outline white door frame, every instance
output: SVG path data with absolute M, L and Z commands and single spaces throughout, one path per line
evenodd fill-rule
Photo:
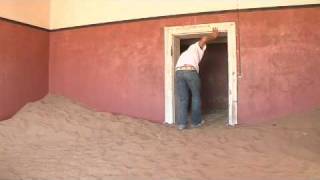
M 228 118 L 228 123 L 233 126 L 237 124 L 237 65 L 236 32 L 236 27 L 234 22 L 226 22 L 222 23 L 203 24 L 195 25 L 178 26 L 170 27 L 164 27 L 165 35 L 164 33 L 165 43 L 165 107 L 165 123 L 172 124 L 175 122 L 175 107 L 174 84 L 174 63 L 177 56 L 173 52 L 175 47 L 177 51 L 180 48 L 175 45 L 180 42 L 179 38 L 182 38 L 188 36 L 198 36 L 202 34 L 207 34 L 212 32 L 212 28 L 216 27 L 219 31 L 227 34 L 228 52 L 228 89 L 229 93 L 228 102 L 229 111 Z

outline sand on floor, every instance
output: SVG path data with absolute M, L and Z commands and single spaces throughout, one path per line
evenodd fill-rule
M 0 180 L 40 179 L 47 180 L 71 180 L 76 179 L 91 180 L 106 179 L 114 180 L 131 179 L 144 179 L 171 180 L 186 179 L 191 180 L 214 179 L 320 179 L 320 109 L 311 112 L 282 119 L 274 122 L 248 126 L 226 127 L 218 117 L 207 117 L 208 123 L 203 127 L 199 129 L 180 131 L 173 128 L 139 119 L 105 113 L 96 112 L 62 97 L 49 95 L 42 100 L 28 104 L 9 120 L 0 122 Z

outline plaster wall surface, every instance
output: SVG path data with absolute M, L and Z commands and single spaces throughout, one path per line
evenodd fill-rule
M 48 93 L 48 63 L 49 53 L 48 49 L 49 43 L 49 33 L 45 31 L 6 21 L 0 19 L 0 120 L 8 118 L 18 111 L 25 103 L 32 101 L 38 100 Z
M 238 82 L 239 86 L 238 107 L 239 123 L 253 123 L 307 110 L 320 106 L 320 80 L 318 75 L 320 64 L 320 36 L 317 30 L 320 26 L 320 12 L 318 7 L 310 7 L 306 8 L 296 8 L 252 11 L 241 12 L 238 17 L 237 12 L 216 13 L 165 18 L 122 23 L 109 24 L 98 26 L 58 31 L 50 33 L 50 92 L 66 96 L 80 101 L 98 110 L 124 114 L 148 119 L 158 122 L 164 122 L 164 45 L 163 27 L 172 26 L 233 21 L 237 23 L 238 29 L 238 39 L 239 67 L 240 77 Z

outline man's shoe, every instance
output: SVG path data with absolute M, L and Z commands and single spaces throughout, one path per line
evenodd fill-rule
M 187 125 L 182 124 L 178 124 L 180 125 L 177 125 L 177 129 L 180 130 L 186 129 L 187 127 Z
M 191 128 L 197 128 L 201 127 L 204 123 L 206 121 L 202 120 L 201 122 L 195 125 L 193 124 L 192 123 Z

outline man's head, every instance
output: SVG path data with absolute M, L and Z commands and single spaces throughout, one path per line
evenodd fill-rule
M 208 40 L 208 37 L 206 36 L 202 36 L 200 40 L 201 45 L 202 44 L 206 44 Z
M 217 28 L 213 28 L 212 31 L 213 32 L 209 35 L 202 36 L 199 42 L 200 47 L 203 48 L 210 40 L 210 42 L 216 39 L 217 37 L 218 39 L 219 33 L 219 32 Z
M 206 36 L 202 36 L 199 42 L 199 45 L 201 49 L 206 45 L 208 41 L 208 37 Z

